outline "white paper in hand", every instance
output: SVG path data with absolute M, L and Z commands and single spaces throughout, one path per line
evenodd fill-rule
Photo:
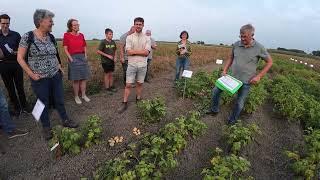
M 33 109 L 32 114 L 36 120 L 37 121 L 39 121 L 42 113 L 45 107 L 45 105 L 39 100 L 41 99 L 38 99 Z
M 182 74 L 182 77 L 191 78 L 192 77 L 192 73 L 194 72 L 188 70 L 184 70 Z
M 223 60 L 219 59 L 217 59 L 216 62 L 216 64 L 223 64 Z
M 8 44 L 6 44 L 4 45 L 8 52 L 12 54 L 13 53 L 13 49 L 11 48 L 10 47 Z

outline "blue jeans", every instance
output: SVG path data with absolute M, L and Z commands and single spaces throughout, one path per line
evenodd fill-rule
M 8 105 L 4 94 L 3 93 L 2 89 L 0 87 L 0 124 L 1 124 L 3 129 L 6 133 L 10 133 L 11 132 L 15 129 L 15 125 L 13 123 L 11 118 L 9 114 L 8 107 Z
M 189 57 L 178 57 L 176 60 L 176 75 L 175 80 L 178 80 L 180 77 L 181 71 L 182 73 L 183 71 L 184 70 L 188 70 L 189 68 L 190 62 L 188 58 Z M 180 70 L 182 69 L 182 71 Z
M 248 95 L 250 88 L 250 84 L 248 84 L 244 83 L 240 89 L 238 91 L 236 102 L 234 106 L 233 111 L 229 117 L 228 120 L 229 123 L 235 123 L 239 117 L 242 110 L 244 106 L 245 101 Z M 212 93 L 212 102 L 211 111 L 214 112 L 219 112 L 219 104 L 221 92 L 223 92 L 223 91 L 216 87 L 214 87 Z
M 48 113 L 50 96 L 53 96 L 54 104 L 63 122 L 64 121 L 68 119 L 64 104 L 64 96 L 62 80 L 62 75 L 59 71 L 56 75 L 51 78 L 44 78 L 37 81 L 31 80 L 31 85 L 35 94 L 36 94 L 37 98 L 41 100 L 44 103 L 45 107 L 41 116 L 40 119 L 43 127 L 48 128 L 50 128 L 50 122 Z

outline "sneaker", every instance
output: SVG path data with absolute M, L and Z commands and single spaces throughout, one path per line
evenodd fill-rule
M 122 104 L 120 108 L 118 110 L 119 115 L 120 114 L 127 110 L 128 106 L 127 102 L 122 102 Z
M 75 100 L 76 104 L 82 104 L 82 102 L 80 98 L 78 97 L 80 96 L 75 96 Z
M 87 102 L 90 102 L 90 99 L 85 95 L 81 97 L 83 98 L 81 99 L 83 99 Z
M 45 139 L 46 140 L 50 140 L 53 136 L 51 129 L 52 128 L 46 127 L 44 127 L 43 130 L 43 135 Z
M 205 114 L 213 116 L 215 116 L 219 113 L 217 112 L 213 112 L 215 111 L 207 110 L 209 111 L 205 112 Z
M 78 126 L 78 123 L 77 123 L 70 119 L 68 119 L 64 121 L 63 124 L 64 127 L 75 128 L 79 127 Z
M 23 130 L 17 129 L 13 130 L 12 132 L 8 133 L 8 139 L 11 139 L 17 137 L 24 136 L 28 134 L 28 132 Z

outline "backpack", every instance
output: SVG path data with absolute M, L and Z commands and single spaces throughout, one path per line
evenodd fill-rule
M 37 50 L 40 51 L 40 50 L 36 44 L 34 42 L 34 35 L 33 31 L 29 31 L 28 34 L 28 38 L 27 42 L 28 46 L 27 51 L 25 58 L 25 61 L 28 62 L 29 51 L 30 49 L 31 44 L 34 44 Z M 56 49 L 56 56 L 59 62 L 59 64 L 61 64 L 61 60 L 59 55 L 57 43 L 54 36 L 50 33 L 48 34 L 49 36 L 51 41 L 54 45 Z

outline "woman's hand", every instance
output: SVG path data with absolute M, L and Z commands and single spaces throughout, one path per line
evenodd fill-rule
M 64 74 L 61 64 L 59 64 L 58 67 L 62 75 L 64 75 Z
M 29 75 L 32 80 L 37 81 L 41 79 L 41 75 L 34 73 L 33 73 Z

